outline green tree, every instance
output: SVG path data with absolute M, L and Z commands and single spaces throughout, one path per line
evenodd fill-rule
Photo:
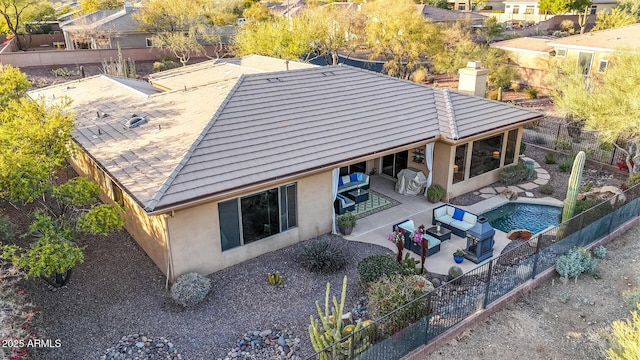
M 19 34 L 21 33 L 20 28 L 22 24 L 21 17 L 26 10 L 38 3 L 38 0 L 0 0 L 0 14 L 5 21 L 8 30 L 16 39 L 16 44 L 18 49 L 22 50 L 22 45 L 20 41 Z
M 29 7 L 23 12 L 22 19 L 23 23 L 26 22 L 39 22 L 44 21 L 55 20 L 55 9 L 51 3 L 47 1 L 42 1 Z
M 24 94 L 24 81 L 13 81 L 11 86 L 3 87 L 2 92 L 7 102 L 5 107 L 0 109 L 0 196 L 9 202 L 36 203 L 38 208 L 28 234 L 35 237 L 36 241 L 26 248 L 8 244 L 3 246 L 3 255 L 32 277 L 41 277 L 54 286 L 62 286 L 67 283 L 73 267 L 84 260 L 82 249 L 77 243 L 78 234 L 84 232 L 103 234 L 121 228 L 124 224 L 119 207 L 114 205 L 99 205 L 98 200 L 101 188 L 82 177 L 59 184 L 56 175 L 66 164 L 66 160 L 71 154 L 72 132 L 74 128 L 73 117 L 64 110 L 70 102 L 63 97 L 56 106 L 46 106 L 43 100 L 32 100 L 24 96 L 16 99 L 20 94 Z
M 577 66 L 575 60 L 564 60 L 559 62 L 552 68 L 551 79 L 550 83 L 559 85 L 552 92 L 553 99 L 557 107 L 567 114 L 584 121 L 585 128 L 596 131 L 603 140 L 612 142 L 625 156 L 625 161 L 629 169 L 630 176 L 640 171 L 640 86 L 640 57 L 637 52 L 626 50 L 616 50 L 610 59 L 605 73 L 585 77 L 581 67 Z M 634 166 L 630 165 L 633 159 Z
M 449 8 L 448 1 L 446 0 L 415 0 L 415 3 L 419 4 L 423 4 L 435 7 L 444 9 L 448 9 Z
M 500 22 L 498 22 L 497 18 L 491 16 L 486 18 L 483 22 L 483 26 L 478 32 L 485 37 L 487 44 L 488 44 L 494 39 L 501 36 L 504 32 L 504 28 Z
M 617 5 L 617 7 L 622 9 L 626 12 L 629 13 L 637 15 L 635 16 L 640 16 L 640 0 L 618 0 Z
M 258 2 L 251 2 L 251 5 L 243 11 L 243 17 L 252 22 L 262 22 L 271 20 L 273 17 L 273 15 L 267 6 Z
M 83 14 L 89 14 L 95 12 L 99 10 L 112 10 L 120 8 L 124 6 L 124 0 L 80 0 L 80 6 Z
M 609 11 L 601 12 L 597 14 L 597 19 L 596 24 L 593 29 L 594 31 L 621 27 L 633 24 L 638 21 L 638 15 L 631 13 L 627 12 L 621 8 L 614 8 Z
M 10 65 L 0 65 L 0 109 L 5 108 L 10 101 L 19 99 L 25 95 L 28 88 L 31 85 L 27 78 L 27 76 L 18 69 L 13 67 Z
M 382 57 L 385 61 L 384 71 L 391 76 L 408 79 L 411 73 L 421 67 L 428 56 L 434 52 L 439 41 L 436 27 L 424 19 L 421 14 L 416 11 L 414 2 L 410 0 L 378 0 L 363 4 L 361 14 L 364 18 L 362 31 L 359 35 L 371 52 L 371 59 Z

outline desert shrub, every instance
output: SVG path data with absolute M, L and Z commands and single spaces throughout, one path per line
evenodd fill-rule
M 312 243 L 304 249 L 301 264 L 309 271 L 317 273 L 330 273 L 338 271 L 344 268 L 347 262 L 346 258 L 342 250 L 332 242 L 327 240 L 320 240 Z
M 536 134 L 536 135 L 531 136 L 530 141 L 531 143 L 539 145 L 546 145 L 546 139 L 544 136 L 540 134 Z
M 487 93 L 487 98 L 493 100 L 498 100 L 498 90 L 492 90 Z
M 493 7 L 490 5 L 486 5 L 481 9 L 484 10 L 493 10 Z
M 180 67 L 180 64 L 170 59 L 163 59 L 160 61 L 154 62 L 153 65 L 153 71 L 155 72 L 159 72 L 172 69 L 179 67 Z
M 565 31 L 554 31 L 551 35 L 557 38 L 559 38 L 566 37 L 572 35 L 569 32 Z
M 14 239 L 16 227 L 15 226 L 7 217 L 0 215 L 0 242 L 6 242 L 6 241 Z
M 566 136 L 562 135 L 564 136 L 558 136 L 554 142 L 554 144 L 555 148 L 559 150 L 568 151 L 572 149 L 572 142 L 570 138 Z
M 434 289 L 433 285 L 424 277 L 417 275 L 403 276 L 405 275 L 394 275 L 388 276 L 384 275 L 377 281 L 370 284 L 367 293 L 368 302 L 367 309 L 374 317 L 381 317 L 422 296 Z M 391 334 L 428 315 L 430 311 L 429 301 L 425 298 L 414 302 L 395 313 L 384 321 L 381 329 L 384 334 Z
M 564 20 L 560 23 L 559 28 L 563 31 L 570 32 L 574 31 L 575 27 L 575 23 L 571 20 Z
M 606 350 L 605 354 L 608 359 L 613 360 L 619 360 L 640 359 L 640 330 L 640 308 L 636 308 L 636 310 L 631 312 L 632 317 L 631 319 L 615 321 L 612 324 L 612 332 L 613 334 L 610 348 Z
M 613 150 L 614 146 L 611 142 L 598 140 L 598 148 L 601 150 L 605 151 L 609 151 Z
M 540 187 L 540 191 L 542 194 L 549 195 L 553 194 L 554 190 L 552 185 L 548 183 L 546 184 L 545 184 Z
M 571 172 L 575 158 L 575 156 L 570 156 L 563 158 L 558 164 L 558 168 L 560 172 Z
M 446 193 L 445 189 L 441 186 L 436 184 L 432 184 L 427 190 L 427 197 L 430 202 L 435 203 L 440 201 L 445 197 Z
M 633 174 L 627 181 L 627 185 L 628 187 L 632 187 L 640 183 L 640 172 Z
M 420 262 L 416 260 L 407 252 L 401 264 L 403 268 L 403 273 L 406 275 L 410 275 L 419 274 L 420 270 Z
M 526 97 L 529 99 L 537 99 L 538 97 L 538 90 L 534 88 L 528 88 L 524 90 Z
M 51 70 L 51 74 L 57 77 L 68 77 L 76 74 L 74 72 L 69 70 L 65 67 L 61 67 L 63 68 L 59 68 L 53 69 Z
M 591 256 L 591 254 L 586 248 L 573 248 L 565 255 L 560 256 L 556 261 L 556 272 L 562 277 L 566 279 L 573 278 L 577 279 L 578 276 L 583 273 L 594 273 L 597 267 L 597 260 Z
M 365 258 L 359 262 L 357 268 L 361 284 L 366 285 L 372 282 L 378 281 L 384 274 L 388 276 L 396 274 L 403 274 L 403 268 L 396 260 L 396 259 L 388 255 L 374 255 Z
M 640 289 L 633 289 L 635 290 L 630 290 L 624 291 L 622 295 L 625 301 L 630 305 L 632 309 L 636 309 L 637 307 L 640 303 Z
M 414 82 L 418 83 L 422 83 L 426 82 L 428 74 L 428 72 L 424 67 L 420 67 L 411 74 L 411 80 Z
M 607 249 L 603 246 L 599 246 L 599 247 L 594 248 L 592 252 L 594 257 L 597 259 L 604 259 L 606 256 Z
M 507 186 L 519 184 L 526 181 L 530 177 L 531 173 L 530 169 L 523 163 L 517 165 L 506 167 L 501 171 L 499 175 L 502 183 Z
M 194 272 L 191 272 L 178 277 L 176 281 L 171 288 L 171 294 L 173 299 L 180 305 L 184 307 L 189 307 L 197 305 L 205 299 L 211 288 L 211 280 L 204 276 Z
M 459 277 L 463 275 L 463 273 L 462 269 L 458 266 L 453 266 L 449 268 L 448 272 L 448 276 L 449 280 L 451 280 Z
M 579 215 L 580 214 L 588 210 L 601 203 L 602 201 L 603 200 L 595 199 L 585 199 L 581 200 L 576 200 L 575 208 L 573 216 Z
M 554 153 L 549 152 L 545 154 L 545 164 L 556 164 L 557 162 L 555 158 L 555 157 Z

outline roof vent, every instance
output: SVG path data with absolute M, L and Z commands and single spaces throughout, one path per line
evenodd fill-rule
M 135 115 L 137 114 L 132 114 L 130 118 L 125 122 L 124 127 L 125 128 L 129 128 L 129 129 L 138 127 L 139 126 L 148 122 L 149 121 L 145 118 L 141 116 Z
M 96 111 L 96 113 L 97 119 L 104 118 L 108 117 L 109 115 L 108 113 L 101 111 Z
M 333 72 L 329 71 L 327 72 L 326 72 L 321 73 L 325 76 L 331 76 L 335 75 Z
M 279 78 L 267 78 L 267 81 L 272 83 L 281 82 L 283 81 Z

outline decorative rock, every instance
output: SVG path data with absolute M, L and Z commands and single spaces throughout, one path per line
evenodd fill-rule
M 143 342 L 138 342 L 134 345 L 136 345 L 136 347 L 141 348 L 145 346 L 145 343 Z
M 259 333 L 260 338 L 261 337 L 265 337 L 269 335 L 271 335 L 272 331 L 273 330 L 265 330 Z
M 434 287 L 439 287 L 441 284 L 441 280 L 438 278 L 433 278 L 429 281 L 433 284 Z
M 286 346 L 286 342 L 284 337 L 282 336 L 280 336 L 278 340 L 278 345 L 282 346 Z
M 100 357 L 101 360 L 116 359 L 128 360 L 139 359 L 158 359 L 175 360 L 182 359 L 182 356 L 175 351 L 174 345 L 162 337 L 155 339 L 138 334 L 124 336 Z
M 260 331 L 254 331 L 244 335 L 237 343 L 238 345 L 228 353 L 224 360 L 234 360 L 289 359 L 296 359 L 301 360 L 301 357 L 295 353 L 301 349 L 299 345 L 301 340 L 298 338 L 293 338 L 290 333 L 285 330 L 280 330 L 275 329 Z M 250 342 L 252 346 L 242 345 Z
M 513 200 L 517 199 L 518 195 L 517 192 L 511 189 L 505 189 L 505 190 L 501 192 L 501 195 L 506 196 L 504 197 L 508 200 Z

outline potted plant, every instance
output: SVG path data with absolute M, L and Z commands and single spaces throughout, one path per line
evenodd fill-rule
M 427 199 L 432 203 L 436 203 L 440 201 L 445 197 L 446 193 L 445 189 L 439 185 L 436 184 L 430 185 L 427 190 Z
M 353 228 L 356 224 L 356 219 L 354 215 L 349 211 L 348 211 L 341 215 L 338 215 L 336 219 L 338 228 L 343 235 L 349 235 L 352 231 Z
M 457 249 L 453 254 L 454 261 L 459 264 L 460 263 L 462 263 L 464 259 L 464 251 L 461 249 Z

